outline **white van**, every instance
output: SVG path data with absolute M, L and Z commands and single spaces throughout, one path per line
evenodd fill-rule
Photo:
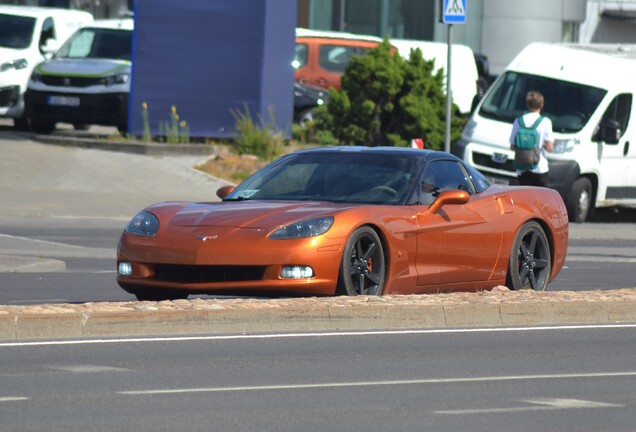
M 465 115 L 470 115 L 474 98 L 478 94 L 479 74 L 473 51 L 469 46 L 458 44 L 452 44 L 451 55 L 451 94 L 452 100 L 458 107 L 461 113 Z M 390 43 L 398 49 L 399 53 L 403 58 L 408 59 L 410 55 L 411 50 L 420 49 L 425 60 L 434 60 L 435 72 L 440 69 L 444 69 L 444 84 L 446 79 L 447 63 L 448 55 L 446 43 L 403 39 L 390 39 Z
M 52 58 L 38 65 L 33 71 L 26 94 L 26 114 L 30 121 L 32 129 L 37 133 L 44 134 L 52 132 L 58 122 L 69 123 L 79 130 L 93 124 L 111 126 L 116 126 L 122 132 L 127 132 L 128 116 L 128 104 L 132 63 L 132 37 L 134 22 L 130 17 L 124 19 L 99 20 L 78 30 L 59 50 Z
M 25 129 L 29 126 L 24 116 L 24 95 L 31 72 L 36 65 L 52 55 L 79 27 L 93 22 L 93 17 L 90 13 L 76 10 L 18 6 L 0 6 L 0 117 L 13 118 L 17 129 Z
M 550 167 L 550 186 L 560 192 L 566 204 L 571 222 L 584 222 L 594 208 L 615 206 L 636 207 L 636 110 L 634 106 L 636 90 L 636 45 L 570 44 L 533 43 L 524 48 L 492 85 L 465 126 L 460 140 L 455 144 L 453 152 L 498 183 L 515 183 L 516 173 L 512 165 L 514 156 L 509 147 L 509 139 L 514 119 L 526 111 L 525 94 L 532 89 L 544 94 L 545 104 L 542 113 L 552 120 L 555 139 L 555 152 L 547 154 Z

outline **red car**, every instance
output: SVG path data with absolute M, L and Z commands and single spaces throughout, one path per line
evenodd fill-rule
M 493 186 L 473 168 L 449 153 L 403 148 L 327 147 L 287 154 L 254 174 L 237 187 L 225 186 L 217 192 L 222 202 L 165 202 L 151 205 L 136 215 L 125 228 L 118 246 L 118 285 L 141 300 L 184 299 L 190 294 L 341 295 L 371 295 L 485 290 L 504 284 L 513 289 L 545 290 L 564 265 L 568 238 L 567 212 L 559 193 L 549 188 Z

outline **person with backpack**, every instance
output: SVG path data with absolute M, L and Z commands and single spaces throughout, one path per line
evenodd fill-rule
M 549 179 L 549 168 L 547 159 L 544 152 L 553 152 L 553 140 L 552 123 L 550 119 L 541 115 L 544 104 L 544 97 L 539 91 L 529 91 L 526 96 L 527 113 L 514 120 L 510 139 L 510 145 L 515 154 L 513 165 L 517 171 L 517 177 L 520 185 L 526 185 L 548 187 Z

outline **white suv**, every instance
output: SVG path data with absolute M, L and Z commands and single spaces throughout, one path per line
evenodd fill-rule
M 58 122 L 71 124 L 80 129 L 92 124 L 111 126 L 116 126 L 123 133 L 127 131 L 128 117 L 128 100 L 130 90 L 133 20 L 128 18 L 113 20 L 99 20 L 77 31 L 60 49 L 51 59 L 40 64 L 34 69 L 26 94 L 26 114 L 30 120 L 32 129 L 37 133 L 44 134 L 52 132 Z
M 91 14 L 87 12 L 63 9 L 15 6 L 0 6 L 0 117 L 13 118 L 17 129 L 25 129 L 29 126 L 24 114 L 24 95 L 31 72 L 36 65 L 52 55 L 78 28 L 94 21 Z

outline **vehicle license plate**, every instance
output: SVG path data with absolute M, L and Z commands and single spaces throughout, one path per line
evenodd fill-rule
M 509 185 L 511 181 L 506 178 L 490 176 L 485 176 L 490 183 L 494 185 Z
M 54 106 L 67 106 L 78 107 L 80 104 L 80 97 L 62 96 L 49 96 L 48 101 L 49 105 Z

